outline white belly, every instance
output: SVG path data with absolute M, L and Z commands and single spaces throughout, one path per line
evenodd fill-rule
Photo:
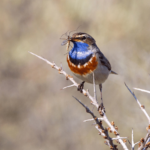
M 96 84 L 102 84 L 107 79 L 109 74 L 110 74 L 110 72 L 107 67 L 104 66 L 99 64 L 96 69 L 95 71 L 94 69 L 95 83 Z M 93 83 L 93 73 L 88 74 L 84 75 L 75 74 L 74 72 L 74 75 L 80 79 L 84 81 L 89 83 Z

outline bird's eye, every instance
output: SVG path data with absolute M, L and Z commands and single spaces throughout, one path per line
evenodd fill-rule
M 85 40 L 87 38 L 84 36 L 83 35 L 82 40 Z

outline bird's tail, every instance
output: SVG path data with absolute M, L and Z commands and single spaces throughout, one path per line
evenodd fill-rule
M 111 74 L 119 75 L 117 73 L 111 70 Z

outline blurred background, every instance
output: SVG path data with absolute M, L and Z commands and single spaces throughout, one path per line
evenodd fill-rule
M 75 87 L 63 90 L 60 89 L 72 83 L 66 80 L 64 76 L 59 74 L 43 61 L 28 53 L 30 51 L 56 63 L 59 67 L 61 63 L 65 71 L 72 75 L 67 65 L 66 58 L 66 47 L 61 45 L 62 40 L 60 40 L 61 35 L 68 31 L 74 30 L 79 26 L 78 31 L 86 32 L 95 38 L 98 46 L 108 59 L 112 65 L 113 70 L 119 74 L 119 76 L 111 75 L 103 85 L 103 97 L 107 115 L 110 121 L 114 121 L 118 127 L 121 136 L 130 138 L 132 127 L 134 130 L 135 143 L 146 135 L 146 126 L 148 126 L 148 121 L 125 86 L 124 81 L 133 90 L 134 87 L 150 90 L 150 75 L 149 77 L 150 69 L 150 1 L 134 0 L 130 1 L 124 0 L 92 0 L 76 0 L 72 1 L 68 0 L 38 0 L 34 1 L 28 0 L 1 0 L 0 3 L 0 94 L 0 150 L 59 150 L 57 149 L 73 150 L 109 149 L 104 143 L 104 139 L 100 136 L 95 128 L 92 124 L 94 122 L 83 123 L 83 120 L 91 118 L 80 105 L 71 96 L 75 96 L 92 109 L 89 100 L 77 91 Z M 138 91 L 134 91 L 140 102 L 146 106 L 146 110 L 150 115 L 150 95 Z M 85 88 L 90 90 L 93 95 L 93 86 L 86 83 Z M 100 102 L 100 94 L 97 86 L 97 93 Z M 76 78 L 75 79 L 78 83 L 82 82 Z M 99 116 L 96 112 L 94 108 L 95 115 Z

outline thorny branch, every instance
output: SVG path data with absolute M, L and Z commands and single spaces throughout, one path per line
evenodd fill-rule
M 148 114 L 145 109 L 145 107 L 146 106 L 142 105 L 141 104 L 138 99 L 137 99 L 135 95 L 129 88 L 126 84 L 125 85 L 130 92 L 133 96 L 141 109 L 147 118 L 150 125 L 150 118 Z
M 113 144 L 113 140 L 117 140 L 122 146 L 124 150 L 129 150 L 124 142 L 126 142 L 125 137 L 120 137 L 118 131 L 117 132 L 118 128 L 119 127 L 115 126 L 114 122 L 112 122 L 110 123 L 104 111 L 103 110 L 99 110 L 99 114 L 101 115 L 101 118 L 97 118 L 92 111 L 79 100 L 78 99 L 74 97 L 86 110 L 87 112 L 88 113 L 92 115 L 93 119 L 84 120 L 86 121 L 84 122 L 94 120 L 96 123 L 96 128 L 100 133 L 106 140 L 105 144 L 109 146 L 110 148 L 111 149 L 116 150 L 118 146 Z M 70 80 L 73 84 L 63 88 L 64 89 L 75 86 L 76 87 L 80 86 L 74 81 L 73 77 L 68 74 L 64 71 L 62 67 L 59 67 L 54 64 L 56 63 L 52 63 L 50 62 L 46 59 L 31 52 L 28 52 L 31 54 L 48 63 L 53 68 L 57 70 L 58 70 L 59 73 L 64 75 L 66 78 L 66 80 Z M 132 144 L 129 142 L 132 148 L 130 149 L 134 150 L 134 146 L 139 143 L 139 147 L 138 150 L 145 150 L 150 147 L 150 125 L 147 128 L 147 132 L 148 132 L 145 138 L 142 138 L 139 142 L 135 143 L 134 144 L 133 137 L 133 129 L 132 132 Z M 83 89 L 82 93 L 90 99 L 92 104 L 97 108 L 99 108 L 99 103 L 98 105 L 96 94 L 95 84 L 94 73 L 93 75 L 93 79 L 94 93 L 94 97 L 93 97 L 90 95 L 88 90 L 85 90 Z M 125 84 L 127 88 L 134 97 L 141 109 L 144 113 L 148 120 L 150 124 L 150 118 L 146 111 L 145 112 L 145 107 L 142 105 L 140 103 L 133 92 L 129 89 L 127 85 Z M 102 124 L 102 120 L 103 122 L 104 120 L 109 127 L 108 128 L 104 128 Z M 108 133 L 109 130 L 110 134 L 112 132 L 114 133 L 116 137 L 115 138 L 111 138 Z M 124 140 L 124 141 L 122 140 L 123 138 Z
M 108 131 L 108 129 L 103 127 L 101 119 L 99 122 L 99 120 L 90 109 L 81 102 L 81 101 L 74 97 L 86 110 L 87 113 L 91 114 L 91 115 L 96 123 L 97 124 L 96 127 L 96 129 L 100 132 L 98 133 L 104 137 L 105 140 L 106 138 L 105 144 L 109 146 L 111 148 L 109 149 L 117 150 L 117 145 L 114 145 L 113 143 L 113 139 L 109 136 Z
M 150 118 L 148 114 L 145 109 L 145 106 L 140 103 L 138 99 L 137 99 L 135 95 L 129 88 L 126 84 L 125 85 L 130 92 L 132 94 L 140 108 L 143 112 L 148 120 L 149 126 L 145 129 L 147 130 L 147 134 L 146 134 L 145 138 L 141 138 L 140 142 L 138 142 L 139 144 L 138 150 L 147 150 L 145 149 L 150 148 Z M 133 145 L 132 143 L 133 148 L 132 146 L 132 148 L 133 150 L 135 145 L 138 143 L 134 144 L 134 146 Z
M 122 139 L 119 135 L 119 133 L 118 133 L 114 124 L 114 122 L 110 123 L 104 111 L 103 110 L 99 110 L 100 115 L 102 116 L 104 120 L 107 124 L 109 127 L 107 131 L 106 129 L 104 130 L 106 133 L 106 135 L 108 135 L 108 131 L 113 132 L 116 136 L 117 139 L 120 144 L 121 142 L 121 144 L 125 150 L 128 150 L 127 146 L 125 144 L 122 140 Z M 68 86 L 64 88 L 63 89 L 74 86 L 78 87 L 79 83 L 78 85 L 74 80 L 73 77 L 69 75 L 64 71 L 63 72 L 63 68 L 61 67 L 56 66 L 55 63 L 52 63 L 46 59 L 31 52 L 28 52 L 31 54 L 46 62 L 50 65 L 51 65 L 51 67 L 59 71 L 59 73 L 65 75 L 67 80 L 70 80 L 73 84 L 70 86 Z M 89 94 L 88 90 L 86 91 L 83 89 L 82 93 L 90 99 L 92 104 L 97 108 L 99 107 L 99 106 L 96 99 L 95 100 L 96 96 L 95 94 L 94 94 L 94 97 L 93 97 Z M 112 149 L 116 149 L 115 145 L 114 147 L 109 147 Z M 94 88 L 94 93 L 95 93 L 96 93 L 95 90 Z M 93 82 L 95 83 L 94 80 L 93 78 Z M 93 77 L 94 79 L 94 74 Z M 95 86 L 95 84 L 93 85 Z M 109 139 L 109 136 L 108 137 Z
M 128 150 L 128 149 L 125 143 L 124 143 L 117 130 L 118 129 L 115 125 L 114 122 L 110 123 L 104 111 L 103 110 L 99 110 L 99 114 L 103 117 L 103 119 L 109 127 L 108 126 L 108 131 L 105 130 L 106 134 L 109 130 L 109 132 L 113 132 L 115 135 L 117 139 L 118 143 L 120 143 L 122 146 L 124 150 Z M 51 62 L 46 59 L 31 52 L 28 52 L 31 54 L 39 58 L 40 59 L 41 59 L 50 65 L 51 65 L 51 67 L 57 70 L 58 70 L 59 73 L 65 75 L 66 79 L 71 81 L 73 84 L 69 86 L 63 88 L 63 89 L 74 86 L 78 87 L 79 83 L 78 85 L 74 80 L 73 77 L 69 75 L 64 71 L 62 67 L 60 67 L 56 66 L 56 64 Z M 92 97 L 89 93 L 87 89 L 87 91 L 83 89 L 82 93 L 84 93 L 82 94 L 86 96 L 91 100 L 91 104 L 93 104 L 97 109 L 99 108 L 99 104 L 97 102 L 96 97 L 95 93 L 96 94 L 95 88 L 94 89 L 94 97 Z M 93 82 L 95 83 L 94 77 L 93 75 Z M 95 85 L 94 83 L 94 87 Z

